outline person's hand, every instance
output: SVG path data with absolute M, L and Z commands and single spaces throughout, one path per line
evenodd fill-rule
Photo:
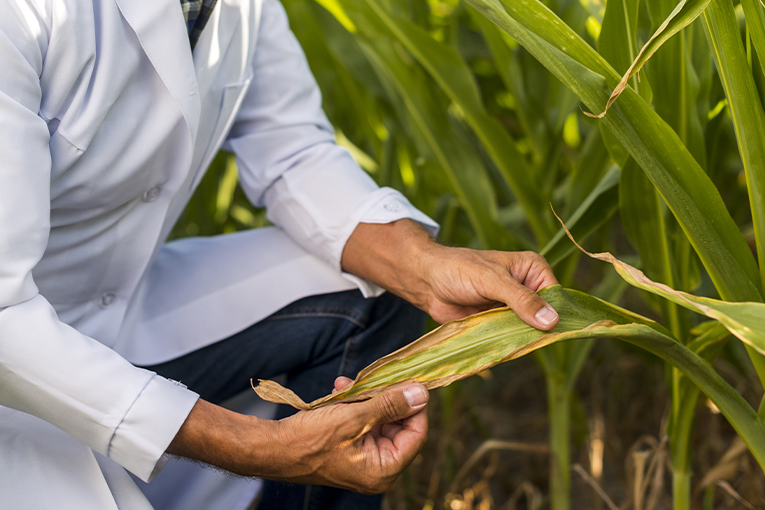
M 485 251 L 442 246 L 435 242 L 421 226 L 412 220 L 400 220 L 389 224 L 359 224 L 346 244 L 342 259 L 343 268 L 347 271 L 369 279 L 412 303 L 428 313 L 438 322 L 442 323 L 495 307 L 506 305 L 512 309 L 527 323 L 539 329 L 550 330 L 558 323 L 558 314 L 536 292 L 544 287 L 558 283 L 549 265 L 543 257 L 533 252 L 511 252 Z
M 421 265 L 427 287 L 420 294 L 421 306 L 439 323 L 461 318 L 481 311 L 506 305 L 513 309 L 525 322 L 540 329 L 549 330 L 558 322 L 558 314 L 536 292 L 545 287 L 558 283 L 547 261 L 541 256 L 533 252 L 514 252 L 482 251 L 463 248 L 452 248 L 436 245 L 430 249 L 429 256 L 424 258 Z
M 255 417 L 238 415 L 200 399 L 168 449 L 168 453 L 198 460 L 240 475 L 300 483 L 326 485 L 368 494 L 384 492 L 418 453 L 427 439 L 427 390 L 420 384 L 410 384 L 402 387 L 393 388 L 367 401 L 349 404 L 338 404 L 310 411 L 303 411 L 279 421 L 261 420 Z M 345 386 L 350 380 L 341 377 L 335 384 L 337 389 Z
M 279 422 L 281 443 L 290 446 L 284 457 L 290 467 L 288 479 L 275 473 L 267 478 L 331 486 L 368 494 L 382 493 L 390 487 L 405 467 L 409 465 L 427 440 L 427 409 L 428 391 L 420 384 L 411 384 L 401 388 L 391 389 L 369 400 L 359 403 L 334 405 L 311 411 L 300 412 Z M 335 392 L 353 381 L 342 376 L 335 381 Z

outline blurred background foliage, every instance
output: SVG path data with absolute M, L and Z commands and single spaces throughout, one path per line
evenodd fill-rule
M 439 222 L 441 243 L 474 248 L 539 251 L 550 260 L 561 283 L 662 321 L 684 344 L 711 334 L 712 324 L 655 297 L 630 288 L 606 265 L 583 259 L 564 235 L 552 213 L 552 207 L 590 251 L 608 251 L 644 270 L 650 277 L 694 294 L 729 299 L 710 275 L 662 197 L 612 132 L 599 121 L 588 117 L 570 82 L 564 86 L 548 69 L 504 31 L 462 0 L 282 0 L 324 97 L 324 107 L 340 143 L 379 184 L 401 190 L 413 204 Z M 634 347 L 583 340 L 561 344 L 438 391 L 431 404 L 432 434 L 427 448 L 388 494 L 385 505 L 390 509 L 589 508 L 723 508 L 762 507 L 765 497 L 764 475 L 720 413 L 680 373 Z M 629 85 L 674 131 L 717 190 L 752 253 L 757 246 L 746 171 L 725 89 L 711 50 L 710 20 L 701 17 L 664 45 Z M 533 0 L 527 3 L 547 8 L 621 74 L 679 1 L 675 0 Z M 215 160 L 171 237 L 218 234 L 268 225 L 264 211 L 252 208 L 238 185 L 234 156 L 222 152 Z M 712 364 L 757 410 L 762 388 L 744 346 L 720 332 Z M 735 21 L 759 100 L 753 107 L 761 110 L 765 81 L 742 4 L 734 6 Z

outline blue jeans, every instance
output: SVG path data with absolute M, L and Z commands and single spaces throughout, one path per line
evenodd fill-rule
M 328 394 L 333 388 L 334 379 L 339 376 L 354 378 L 359 371 L 380 357 L 397 349 L 417 338 L 424 330 L 425 314 L 396 296 L 386 293 L 377 298 L 365 299 L 358 290 L 302 298 L 245 330 L 226 339 L 168 362 L 146 368 L 172 379 L 181 381 L 207 401 L 219 403 L 249 388 L 251 379 L 269 379 L 281 374 L 287 374 L 286 385 L 307 402 Z M 265 481 L 258 510 L 314 510 L 325 509 L 372 510 L 380 507 L 383 496 L 366 496 L 334 488 Z M 277 413 L 277 420 L 293 414 L 297 410 L 281 404 Z

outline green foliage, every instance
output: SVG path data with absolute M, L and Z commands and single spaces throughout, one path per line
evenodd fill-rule
M 501 249 L 533 249 L 547 256 L 562 283 L 617 302 L 625 291 L 601 267 L 580 271 L 580 256 L 553 219 L 551 204 L 577 238 L 593 251 L 610 251 L 624 257 L 632 245 L 647 276 L 678 290 L 727 301 L 762 302 L 765 277 L 765 243 L 765 6 L 760 0 L 742 0 L 735 10 L 730 0 L 464 0 L 282 0 L 323 93 L 325 110 L 338 132 L 338 143 L 345 146 L 379 184 L 396 188 L 441 224 L 440 240 L 448 244 Z M 693 363 L 673 366 L 667 379 L 673 403 L 668 423 L 676 509 L 689 508 L 692 465 L 691 436 L 698 397 L 699 371 L 716 378 L 710 364 L 732 336 L 672 301 L 643 292 L 644 308 L 666 326 L 673 341 L 640 346 L 672 363 L 672 356 L 691 356 Z M 548 381 L 551 450 L 551 505 L 556 510 L 569 508 L 569 412 L 574 384 L 593 344 L 592 338 L 555 344 L 534 353 Z M 231 156 L 220 156 L 172 235 L 205 235 L 264 225 L 264 212 L 251 209 L 237 185 Z M 763 442 L 761 422 L 748 411 L 725 414 L 737 430 L 746 430 L 752 444 Z M 589 119 L 583 112 L 603 113 L 613 92 L 642 51 L 642 57 L 627 76 L 624 90 L 601 120 Z M 761 380 L 765 380 L 764 357 L 751 347 L 748 353 Z M 720 409 L 741 397 L 724 390 Z

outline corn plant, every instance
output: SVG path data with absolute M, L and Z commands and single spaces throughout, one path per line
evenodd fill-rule
M 690 87 L 684 87 L 673 104 L 685 106 L 681 111 L 675 130 L 671 130 L 640 96 L 638 90 L 628 89 L 614 105 L 618 110 L 604 116 L 603 123 L 642 168 L 645 178 L 626 162 L 623 170 L 625 179 L 649 179 L 671 211 L 703 264 L 720 295 L 729 301 L 762 301 L 762 265 L 758 274 L 757 265 L 710 179 L 690 152 L 694 112 Z M 726 1 L 716 0 L 709 2 L 681 2 L 670 15 L 687 23 L 703 12 L 704 29 L 715 59 L 731 110 L 747 179 L 756 243 L 761 260 L 761 215 L 765 212 L 762 155 L 765 123 L 753 73 L 763 72 L 747 65 L 732 4 Z M 604 93 L 617 87 L 617 73 L 581 40 L 574 43 L 574 34 L 540 30 L 539 19 L 533 28 L 527 15 L 534 10 L 555 24 L 554 15 L 538 4 L 518 8 L 520 3 L 475 2 L 476 6 L 519 39 L 529 41 L 527 48 L 574 90 L 587 106 L 595 111 L 605 111 Z M 673 370 L 672 379 L 673 405 L 669 428 L 674 480 L 675 508 L 690 508 L 689 440 L 696 391 L 686 384 L 681 373 Z M 667 220 L 658 209 L 660 205 L 650 186 L 644 186 L 646 193 L 639 195 L 628 191 L 622 192 L 623 202 L 631 202 L 632 211 L 654 211 L 655 224 L 648 230 L 645 243 L 638 238 L 644 217 L 627 218 L 637 245 L 643 248 L 641 255 L 659 245 L 655 269 L 669 281 L 672 274 L 683 274 L 677 269 L 687 266 L 690 254 L 681 247 L 671 257 L 664 233 Z M 676 311 L 668 304 L 665 316 L 680 341 L 694 342 Z M 753 34 L 762 32 L 762 8 L 751 4 L 749 22 Z M 746 345 L 761 380 L 763 375 L 762 354 Z M 686 34 L 679 40 L 681 52 L 674 55 L 676 61 L 688 63 L 692 59 L 682 49 Z M 689 83 L 688 71 L 680 64 L 678 81 Z M 687 276 L 680 284 L 689 285 Z M 665 133 L 669 139 L 658 140 Z
M 762 303 L 765 267 L 762 263 L 765 246 L 765 116 L 761 102 L 765 89 L 765 6 L 758 0 L 742 0 L 735 8 L 731 0 L 468 0 L 283 0 L 325 98 L 325 108 L 341 143 L 380 184 L 398 188 L 442 225 L 440 239 L 446 243 L 496 249 L 532 249 L 546 255 L 565 287 L 577 286 L 606 301 L 617 302 L 627 286 L 581 284 L 577 271 L 580 255 L 555 219 L 549 204 L 553 203 L 576 239 L 610 252 L 618 248 L 604 232 L 619 232 L 635 247 L 645 276 L 673 289 L 734 302 Z M 709 367 L 732 335 L 715 316 L 708 322 L 676 300 L 655 296 L 645 297 L 663 327 L 583 294 L 561 289 L 548 291 L 549 299 L 566 311 L 572 298 L 591 322 L 610 320 L 623 329 L 631 320 L 650 330 L 643 336 L 607 328 L 596 334 L 579 334 L 586 324 L 562 320 L 560 336 L 535 344 L 548 346 L 533 352 L 547 379 L 551 455 L 550 498 L 554 510 L 570 508 L 570 409 L 574 385 L 597 336 L 608 336 L 633 342 L 667 361 L 672 405 L 668 424 L 675 509 L 691 508 L 691 433 L 700 390 L 711 398 L 740 433 L 762 466 L 762 419 Z M 199 188 L 218 229 L 248 228 L 262 223 L 262 213 L 247 209 L 222 159 L 219 173 Z M 765 381 L 765 359 L 754 343 L 743 342 L 761 381 Z M 201 212 L 189 209 L 177 234 L 189 233 L 188 224 L 208 225 Z M 506 340 L 513 341 L 522 325 L 503 314 Z M 499 362 L 514 349 L 509 343 L 501 346 Z M 463 341 L 482 342 L 474 332 Z
M 372 70 L 404 129 L 386 129 L 401 134 L 396 153 L 420 153 L 423 179 L 419 186 L 429 186 L 433 177 L 447 184 L 446 188 L 469 220 L 478 246 L 497 249 L 538 248 L 550 242 L 557 230 L 548 205 L 561 178 L 556 176 L 565 142 L 561 135 L 566 121 L 576 109 L 576 98 L 538 65 L 531 70 L 544 79 L 549 96 L 539 100 L 561 107 L 553 118 L 547 118 L 523 104 L 525 122 L 531 132 L 528 163 L 508 132 L 485 109 L 471 71 L 457 53 L 417 25 L 396 13 L 396 7 L 372 1 L 325 3 L 351 33 L 338 36 L 329 19 L 319 26 L 330 50 L 331 59 L 357 71 L 351 74 L 358 76 L 363 72 L 357 62 L 348 62 L 348 48 L 355 46 Z M 552 448 L 554 452 L 552 471 L 554 490 L 565 501 L 569 483 L 569 412 L 572 389 L 592 342 L 582 342 L 558 345 L 536 354 L 547 375 Z M 513 237 L 500 222 L 497 193 L 492 185 L 492 177 L 513 197 L 514 213 L 527 220 L 532 235 L 530 239 L 517 228 Z M 505 43 L 500 31 L 475 12 L 476 21 L 496 44 L 494 49 L 499 53 Z M 441 218 L 448 242 L 456 213 L 448 209 Z M 586 182 L 569 204 L 573 209 L 590 191 Z M 595 188 L 606 169 L 606 161 L 601 161 L 595 177 L 589 185 Z M 411 190 L 415 202 L 426 210 L 437 209 L 424 202 L 418 190 Z M 465 127 L 475 133 L 479 147 L 466 141 Z M 586 221 L 577 224 L 578 232 L 586 234 L 594 228 L 591 217 L 588 231 Z M 615 204 L 614 173 L 608 175 L 611 202 Z M 576 3 L 571 15 L 583 24 L 585 17 Z M 419 69 L 400 57 L 402 50 L 418 63 Z M 332 51 L 333 42 L 345 37 L 340 50 Z M 506 81 L 511 84 L 520 77 L 508 74 Z M 443 95 L 433 95 L 432 87 L 434 82 Z M 291 13 L 293 21 L 301 19 L 292 6 Z M 516 58 L 500 52 L 511 62 Z M 451 106 L 454 116 L 446 115 Z M 516 95 L 524 88 L 519 85 Z M 385 166 L 384 153 L 380 159 Z
M 407 112 L 416 119 L 472 222 L 484 247 L 506 244 L 489 237 L 480 217 L 469 212 L 471 198 L 461 194 L 459 159 L 450 157 L 428 133 L 437 131 L 427 126 L 412 78 L 400 78 L 413 72 L 406 62 L 386 46 L 397 43 L 432 77 L 476 135 L 523 211 L 539 247 L 551 241 L 549 214 L 539 203 L 550 200 L 555 164 L 550 162 L 549 138 L 535 136 L 536 120 L 521 86 L 523 69 L 511 47 L 516 41 L 570 89 L 594 113 L 600 113 L 602 142 L 621 170 L 619 201 L 626 233 L 637 248 L 648 274 L 680 289 L 693 290 L 699 279 L 697 256 L 722 298 L 734 301 L 761 301 L 762 278 L 756 263 L 706 171 L 707 157 L 703 129 L 709 118 L 708 101 L 699 100 L 701 84 L 709 95 L 714 77 L 708 55 L 711 47 L 729 106 L 747 179 L 755 242 L 762 258 L 763 177 L 765 126 L 757 85 L 761 83 L 762 67 L 750 66 L 763 42 L 763 9 L 752 1 L 742 3 L 754 48 L 749 45 L 747 61 L 731 3 L 726 1 L 647 2 L 643 9 L 648 11 L 652 36 L 639 51 L 639 0 L 607 3 L 601 27 L 600 56 L 573 28 L 540 2 L 468 0 L 469 4 L 512 37 L 510 41 L 478 16 L 474 16 L 503 72 L 503 78 L 517 102 L 519 119 L 529 135 L 532 152 L 530 159 L 513 154 L 514 143 L 487 114 L 468 69 L 453 50 L 396 12 L 395 5 L 370 0 L 334 4 L 334 12 L 350 13 L 350 19 L 365 30 L 357 38 L 378 73 L 402 99 Z M 551 422 L 551 444 L 556 460 L 551 474 L 553 507 L 566 509 L 568 485 L 567 395 L 591 343 L 579 342 L 570 350 L 546 351 L 539 357 L 548 376 Z M 687 383 L 682 371 L 672 368 L 671 387 L 674 402 L 669 423 L 676 508 L 690 507 L 690 430 L 698 391 Z M 661 303 L 662 315 L 678 341 L 694 345 L 691 317 L 674 303 Z M 601 168 L 589 174 L 589 193 L 599 191 L 586 205 L 608 206 L 609 195 L 597 187 L 592 175 L 612 176 Z M 564 116 L 570 113 L 571 97 L 561 93 L 555 95 Z M 758 373 L 762 377 L 762 355 L 747 345 Z M 655 57 L 644 71 L 648 78 L 642 86 L 636 75 L 651 57 Z M 577 220 L 587 215 L 587 207 L 572 217 Z M 542 253 L 551 254 L 557 245 L 551 243 Z M 690 24 L 703 13 L 704 24 Z M 556 10 L 565 13 L 566 2 L 559 3 Z M 568 207 L 578 205 L 575 196 Z M 559 119 L 551 129 L 562 127 Z

